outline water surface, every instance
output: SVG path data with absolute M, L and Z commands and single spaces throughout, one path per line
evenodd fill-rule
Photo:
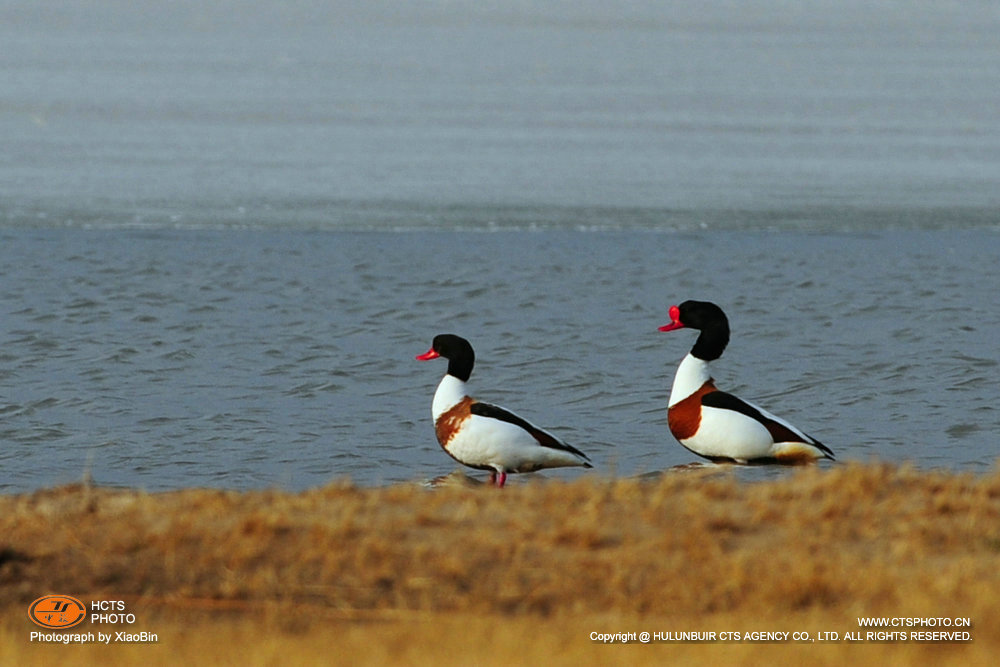
M 160 230 L 156 231 L 19 229 L 0 232 L 0 341 L 0 462 L 5 490 L 24 490 L 77 479 L 88 469 L 99 482 L 157 489 L 201 485 L 302 488 L 345 476 L 366 484 L 432 478 L 456 467 L 434 441 L 429 402 L 446 364 L 414 361 L 436 333 L 456 332 L 470 339 L 478 352 L 472 387 L 478 397 L 508 406 L 587 452 L 605 475 L 652 472 L 697 459 L 673 441 L 665 425 L 665 403 L 676 364 L 694 342 L 691 332 L 657 333 L 669 305 L 691 297 L 713 299 L 729 311 L 734 339 L 715 369 L 719 384 L 784 416 L 833 448 L 840 460 L 913 461 L 917 466 L 987 471 L 997 460 L 998 405 L 995 282 L 984 269 L 999 261 L 996 231 L 903 231 L 866 234 L 579 232 L 414 233 Z
M 433 440 L 428 406 L 444 365 L 414 362 L 436 333 L 452 331 L 471 339 L 479 357 L 472 384 L 481 398 L 505 404 L 591 454 L 600 474 L 639 474 L 693 461 L 666 430 L 664 407 L 675 367 L 692 343 L 690 332 L 657 333 L 670 305 L 691 297 L 716 301 L 728 311 L 735 335 L 716 372 L 719 384 L 788 418 L 832 447 L 841 460 L 911 461 L 920 466 L 985 472 L 997 459 L 996 309 L 1000 180 L 1000 13 L 992 2 L 748 2 L 740 3 L 456 2 L 396 3 L 302 0 L 265 4 L 230 0 L 47 2 L 10 1 L 0 8 L 0 489 L 11 493 L 79 479 L 157 489 L 193 486 L 306 488 L 344 475 L 366 485 L 435 477 L 455 468 Z M 741 474 L 754 479 L 785 473 L 757 468 Z

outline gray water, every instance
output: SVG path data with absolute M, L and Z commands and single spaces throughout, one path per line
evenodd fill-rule
M 715 371 L 719 384 L 783 415 L 832 447 L 841 460 L 911 461 L 918 466 L 987 471 L 997 460 L 998 409 L 996 280 L 988 277 L 1000 258 L 994 231 L 777 234 L 770 232 L 514 232 L 482 233 L 19 229 L 1 232 L 0 307 L 4 315 L 0 361 L 0 466 L 6 491 L 76 480 L 88 469 L 98 482 L 157 489 L 193 485 L 302 488 L 345 476 L 363 484 L 422 479 L 450 472 L 455 465 L 434 442 L 429 403 L 445 364 L 414 361 L 437 332 L 458 332 L 473 341 L 478 357 L 472 385 L 477 396 L 514 409 L 589 453 L 604 474 L 638 474 L 694 461 L 665 427 L 665 404 L 674 368 L 693 342 L 689 332 L 659 333 L 669 305 L 687 298 L 712 298 L 729 311 L 735 336 Z
M 693 341 L 688 332 L 657 333 L 670 305 L 688 298 L 711 299 L 728 310 L 735 336 L 715 372 L 719 384 L 784 416 L 829 445 L 842 461 L 910 461 L 919 467 L 987 471 L 998 457 L 997 265 L 1000 236 L 1000 10 L 990 2 L 641 3 L 420 2 L 181 2 L 0 2 L 0 490 L 14 492 L 81 479 L 153 489 L 193 486 L 306 488 L 343 476 L 368 485 L 435 477 L 456 467 L 434 442 L 428 406 L 444 364 L 414 362 L 437 332 L 467 336 L 477 349 L 476 394 L 517 411 L 589 453 L 602 474 L 640 474 L 693 461 L 665 428 L 665 403 L 674 369 Z M 751 469 L 749 479 L 784 474 L 773 469 Z

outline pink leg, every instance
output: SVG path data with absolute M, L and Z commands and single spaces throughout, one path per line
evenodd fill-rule
M 496 481 L 496 471 L 491 471 L 490 474 L 489 484 L 491 485 L 495 485 Z
M 504 472 L 500 472 L 497 481 L 496 486 L 499 488 L 503 488 L 507 477 L 507 474 Z

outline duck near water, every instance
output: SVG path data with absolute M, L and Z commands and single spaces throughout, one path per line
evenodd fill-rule
M 686 448 L 698 455 L 715 462 L 797 464 L 810 462 L 821 458 L 834 459 L 833 452 L 817 440 L 786 421 L 753 404 L 718 389 L 710 373 L 710 363 L 722 356 L 730 338 L 730 329 L 727 317 L 720 307 L 710 302 L 689 300 L 669 308 L 671 322 L 659 328 L 660 332 L 688 328 L 700 331 L 694 345 L 677 369 L 668 403 L 668 424 L 673 435 Z
M 580 451 L 505 409 L 470 397 L 466 388 L 476 359 L 471 343 L 454 334 L 442 334 L 434 337 L 431 349 L 415 358 L 422 361 L 443 357 L 448 360 L 448 368 L 435 393 L 432 404 L 432 415 L 438 441 L 446 453 L 462 464 L 477 469 L 490 471 L 490 482 L 498 487 L 504 486 L 508 473 L 525 473 L 547 468 L 571 466 L 592 467 L 588 457 Z

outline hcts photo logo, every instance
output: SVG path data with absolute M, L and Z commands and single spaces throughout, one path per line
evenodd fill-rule
M 74 597 L 63 595 L 47 595 L 34 600 L 29 607 L 28 613 L 29 617 L 35 624 L 48 629 L 64 629 L 71 628 L 79 624 L 85 619 L 87 611 L 83 603 Z

